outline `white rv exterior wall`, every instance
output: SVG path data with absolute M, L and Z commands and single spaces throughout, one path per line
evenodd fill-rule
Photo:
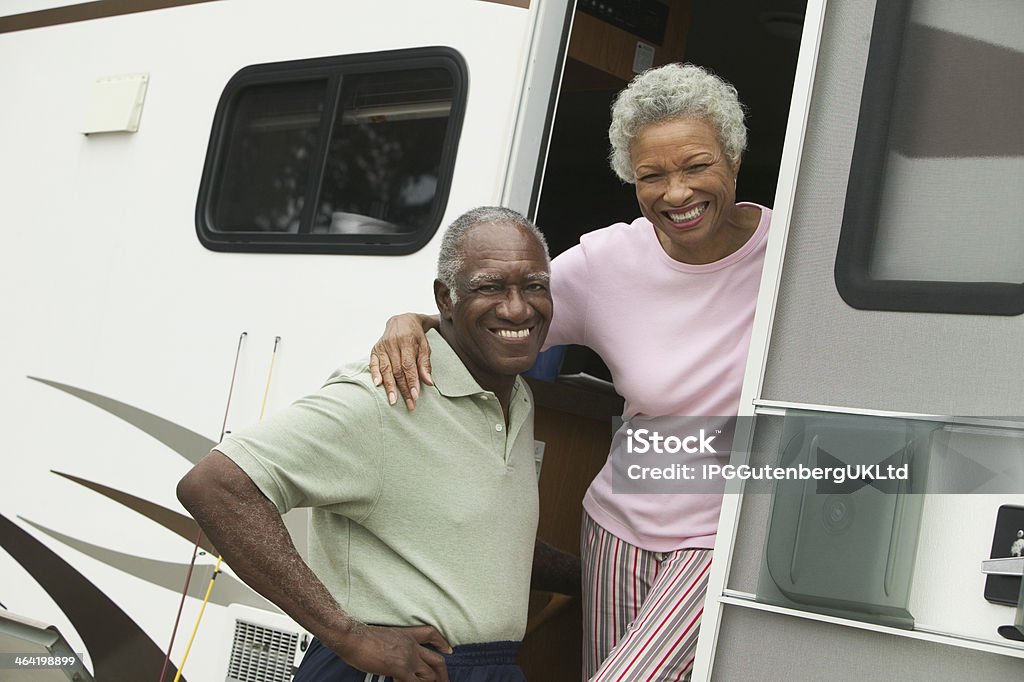
M 4 416 L 0 511 L 64 558 L 126 611 L 162 649 L 169 639 L 180 596 L 80 554 L 30 527 L 25 519 L 108 549 L 154 560 L 188 564 L 191 544 L 110 500 L 51 473 L 56 470 L 98 482 L 181 512 L 173 488 L 190 464 L 151 437 L 87 403 L 26 378 L 32 375 L 93 391 L 153 413 L 214 439 L 219 437 L 239 334 L 245 330 L 228 429 L 258 420 L 276 336 L 281 336 L 266 407 L 269 412 L 314 389 L 339 363 L 365 354 L 390 313 L 433 309 L 431 289 L 437 241 L 406 257 L 213 253 L 203 248 L 195 235 L 194 211 L 215 106 L 228 79 L 243 66 L 275 61 L 443 44 L 461 51 L 469 67 L 468 103 L 444 225 L 472 206 L 500 202 L 527 62 L 533 10 L 478 0 L 377 0 L 368 3 L 250 0 L 215 2 L 0 34 L 0 221 L 4 243 L 0 251 L 4 352 L 0 357 L 0 408 Z M 140 72 L 151 76 L 138 134 L 80 135 L 90 88 L 96 78 Z M 0 600 L 12 611 L 58 625 L 77 651 L 84 651 L 80 638 L 48 595 L 5 552 L 0 552 Z M 193 680 L 218 679 L 230 643 L 222 607 L 209 607 L 184 673 Z M 171 660 L 179 663 L 199 604 L 189 599 Z M 21 3 L 20 11 L 47 7 L 47 3 Z

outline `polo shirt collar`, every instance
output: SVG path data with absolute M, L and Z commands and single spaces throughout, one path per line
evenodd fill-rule
M 431 350 L 431 373 L 434 388 L 442 395 L 448 398 L 466 397 L 483 394 L 494 395 L 478 384 L 453 349 L 437 330 L 431 329 L 426 334 Z M 505 458 L 507 462 L 523 426 L 532 415 L 532 405 L 531 394 L 521 376 L 516 376 L 511 396 L 505 442 Z M 500 421 L 501 410 L 496 399 L 491 409 L 496 410 L 494 416 Z
M 427 339 L 431 349 L 431 374 L 435 387 L 443 395 L 447 397 L 459 397 L 473 395 L 485 392 L 479 385 L 465 366 L 454 350 L 437 330 L 432 329 L 427 332 Z

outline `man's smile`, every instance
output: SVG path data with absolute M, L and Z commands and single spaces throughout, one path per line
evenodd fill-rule
M 519 340 L 527 340 L 530 336 L 532 327 L 526 327 L 528 328 L 514 329 L 501 328 L 491 329 L 491 332 L 495 334 L 504 340 L 516 341 Z

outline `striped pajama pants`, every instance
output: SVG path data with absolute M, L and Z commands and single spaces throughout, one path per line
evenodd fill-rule
M 664 682 L 690 679 L 712 554 L 710 549 L 685 549 L 667 552 L 652 552 L 634 546 L 607 532 L 584 511 L 581 538 L 583 567 L 584 679 L 593 682 Z

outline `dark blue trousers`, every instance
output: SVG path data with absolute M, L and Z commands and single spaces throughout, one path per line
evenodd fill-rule
M 449 676 L 451 682 L 525 682 L 525 676 L 516 661 L 520 642 L 495 642 L 455 646 L 453 654 L 444 654 Z M 292 682 L 392 682 L 392 678 L 367 673 L 353 668 L 339 658 L 314 637 Z

